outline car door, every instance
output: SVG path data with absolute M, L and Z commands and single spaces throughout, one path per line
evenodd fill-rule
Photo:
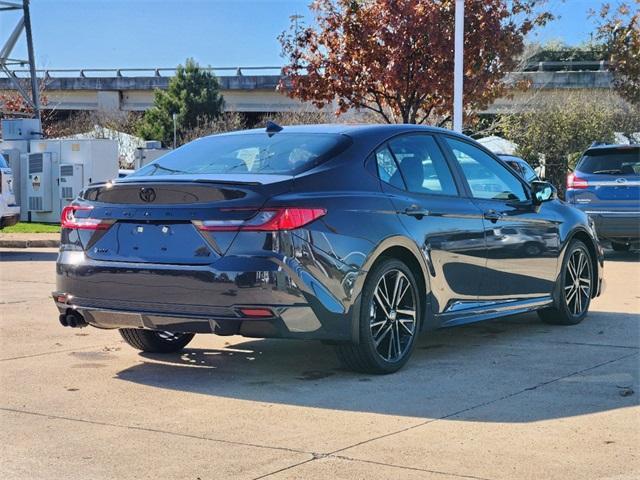
M 422 250 L 430 270 L 431 306 L 433 313 L 443 313 L 469 302 L 475 303 L 485 261 L 486 252 L 481 211 L 470 199 L 460 196 L 460 180 L 455 178 L 434 135 L 414 133 L 395 136 L 374 153 L 383 190 L 388 194 L 409 235 Z
M 448 150 L 464 180 L 466 190 L 483 214 L 487 255 L 487 268 L 479 293 L 481 300 L 488 300 L 535 297 L 548 295 L 552 292 L 556 276 L 559 251 L 559 220 L 554 210 L 547 205 L 534 205 L 530 198 L 530 191 L 526 183 L 500 161 L 487 152 L 471 143 L 457 137 L 444 136 Z

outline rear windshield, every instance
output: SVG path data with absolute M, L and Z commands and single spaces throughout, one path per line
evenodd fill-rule
M 129 176 L 143 176 L 185 174 L 224 174 L 228 173 L 239 174 L 269 174 L 294 175 L 306 170 L 337 154 L 349 145 L 348 137 L 337 134 L 280 133 L 270 136 L 264 132 L 253 134 L 219 135 L 202 138 L 187 144 L 165 155 Z
M 588 174 L 638 175 L 640 174 L 640 148 L 631 148 L 629 149 L 623 149 L 596 151 L 598 150 L 587 151 L 575 169 Z

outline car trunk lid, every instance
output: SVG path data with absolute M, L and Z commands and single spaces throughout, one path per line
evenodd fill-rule
M 288 191 L 292 177 L 277 175 L 210 175 L 206 178 L 177 178 L 174 174 L 169 178 L 158 177 L 135 179 L 91 186 L 83 193 L 82 198 L 90 208 L 86 213 L 80 210 L 77 214 L 104 221 L 108 228 L 93 230 L 79 230 L 79 236 L 87 256 L 95 260 L 171 264 L 207 264 L 223 256 L 237 235 L 236 231 L 200 231 L 194 223 L 205 221 L 242 221 L 254 216 L 270 197 Z

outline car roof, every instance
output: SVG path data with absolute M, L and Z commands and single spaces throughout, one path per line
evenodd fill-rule
M 283 126 L 281 131 L 274 134 L 282 133 L 335 134 L 342 134 L 355 137 L 355 136 L 375 134 L 391 135 L 408 132 L 417 132 L 444 133 L 465 138 L 469 137 L 447 129 L 429 126 L 410 124 L 348 124 L 334 123 L 327 124 L 289 125 Z M 225 133 L 221 135 L 236 135 L 262 133 L 266 131 L 265 128 L 258 128 Z
M 592 152 L 600 154 L 601 153 L 630 150 L 636 150 L 640 151 L 640 144 L 603 144 L 592 146 L 585 151 L 584 156 Z

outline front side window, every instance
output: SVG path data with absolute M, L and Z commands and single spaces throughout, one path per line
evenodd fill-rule
M 430 135 L 416 134 L 411 134 L 397 137 L 389 141 L 389 147 L 396 159 L 408 190 L 415 193 L 439 195 L 448 195 L 455 196 L 458 192 L 453 177 L 445 159 L 434 138 Z
M 510 200 L 517 200 L 524 201 L 528 198 L 523 184 L 517 179 L 515 175 L 488 154 L 468 143 L 455 139 L 446 137 L 446 141 L 450 147 L 466 178 L 473 197 L 478 199 L 499 200 L 505 201 Z
M 216 135 L 202 138 L 187 144 L 163 156 L 134 173 L 132 177 L 160 175 L 195 174 L 271 174 L 294 175 L 306 170 L 344 150 L 350 143 L 348 138 L 340 134 L 288 133 L 281 132 L 273 135 L 262 133 Z

